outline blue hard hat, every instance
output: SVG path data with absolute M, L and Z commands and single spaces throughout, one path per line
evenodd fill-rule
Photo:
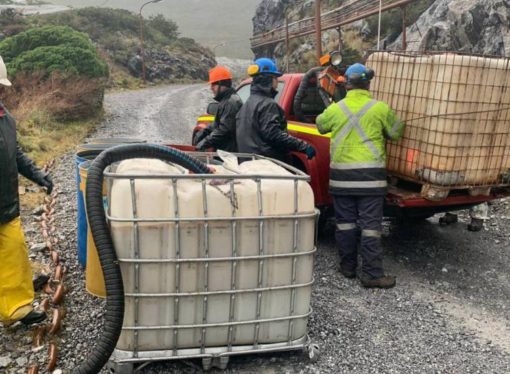
M 269 58 L 258 58 L 254 63 L 254 65 L 251 65 L 248 69 L 248 74 L 251 76 L 262 74 L 268 74 L 273 75 L 279 77 L 283 75 L 278 69 L 278 68 L 273 60 Z
M 347 79 L 347 83 L 354 85 L 360 84 L 363 82 L 369 82 L 375 77 L 375 73 L 372 69 L 368 68 L 364 65 L 357 63 L 348 67 L 345 72 L 345 76 Z
M 350 65 L 345 72 L 345 76 L 348 80 L 352 75 L 358 76 L 363 80 L 367 80 L 366 75 L 368 71 L 365 65 L 358 63 Z

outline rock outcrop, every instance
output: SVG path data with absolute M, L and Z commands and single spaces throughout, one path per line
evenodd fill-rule
M 292 2 L 289 0 L 262 0 L 258 7 L 257 6 L 256 12 L 252 20 L 253 24 L 253 33 L 256 34 L 262 32 L 268 31 L 275 28 L 283 25 L 285 21 L 285 12 L 286 10 Z
M 171 52 L 159 50 L 148 50 L 145 55 L 146 69 L 146 79 L 149 81 L 174 80 L 208 80 L 208 72 L 211 67 L 216 65 L 216 61 L 211 56 L 205 55 L 199 55 L 185 54 L 181 52 Z M 128 60 L 127 66 L 131 74 L 135 76 L 140 77 L 142 73 L 142 60 L 139 54 L 137 54 Z
M 407 37 L 408 43 L 407 50 L 411 51 L 434 50 L 447 50 L 489 55 L 510 56 L 510 0 L 437 0 L 430 8 L 421 15 L 417 22 L 407 29 Z M 401 43 L 401 36 L 388 48 L 393 49 L 400 49 Z

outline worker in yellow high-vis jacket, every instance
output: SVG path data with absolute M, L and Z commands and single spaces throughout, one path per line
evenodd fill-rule
M 396 140 L 401 136 L 404 126 L 390 107 L 384 103 L 373 99 L 369 91 L 371 79 L 375 76 L 374 71 L 359 63 L 351 66 L 346 70 L 347 87 L 348 92 L 344 99 L 329 106 L 316 120 L 318 130 L 322 133 L 332 132 L 330 151 L 331 162 L 330 167 L 330 192 L 333 196 L 337 226 L 336 237 L 340 255 L 340 272 L 348 278 L 356 277 L 358 237 L 361 231 L 361 249 L 362 265 L 360 279 L 363 286 L 370 288 L 392 288 L 396 282 L 395 278 L 384 274 L 383 267 L 383 252 L 380 242 L 382 226 L 384 197 L 387 189 L 386 170 L 386 154 L 385 147 L 386 139 Z
M 49 176 L 36 167 L 32 161 L 22 152 L 17 142 L 15 121 L 0 102 L 0 322 L 6 325 L 19 321 L 26 325 L 42 322 L 46 317 L 45 312 L 33 310 L 34 290 L 32 280 L 32 273 L 20 219 L 18 188 L 18 173 L 46 188 L 49 194 L 54 186 Z M 6 66 L 0 56 L 0 84 L 4 86 L 12 85 L 7 78 Z

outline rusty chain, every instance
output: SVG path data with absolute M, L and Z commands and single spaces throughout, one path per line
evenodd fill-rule
M 59 239 L 56 234 L 57 230 L 56 228 L 55 209 L 57 203 L 58 193 L 54 187 L 54 191 L 48 196 L 44 198 L 43 213 L 38 219 L 42 236 L 45 241 L 47 251 L 45 252 L 50 260 L 52 271 L 50 275 L 50 280 L 44 285 L 43 292 L 46 295 L 40 303 L 38 309 L 47 313 L 51 313 L 52 317 L 50 321 L 45 324 L 34 327 L 32 334 L 32 344 L 34 353 L 44 348 L 46 339 L 49 335 L 48 344 L 48 360 L 47 369 L 50 373 L 56 368 L 58 360 L 58 347 L 55 339 L 61 328 L 66 313 L 63 304 L 66 289 L 64 283 L 65 267 L 60 263 L 59 244 Z M 36 364 L 31 364 L 28 370 L 28 374 L 37 374 L 40 367 Z M 55 160 L 51 160 L 45 164 L 42 170 L 47 173 L 55 164 Z

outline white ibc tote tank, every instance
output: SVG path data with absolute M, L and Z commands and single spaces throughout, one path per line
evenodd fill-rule
M 465 188 L 504 185 L 508 185 L 510 165 L 510 128 L 508 124 L 510 117 L 510 59 L 449 53 L 375 52 L 368 59 L 366 64 L 377 72 L 370 88 L 375 98 L 386 102 L 406 124 L 402 139 L 396 142 L 389 141 L 387 146 L 389 174 L 409 180 L 447 187 L 460 187 Z
M 224 347 L 295 342 L 306 337 L 311 295 L 316 219 L 313 192 L 305 177 L 298 178 L 287 169 L 267 159 L 257 159 L 239 164 L 235 162 L 228 167 L 214 165 L 215 176 L 209 179 L 188 174 L 185 170 L 158 160 L 135 159 L 124 161 L 105 174 L 109 182 L 109 217 L 112 236 L 123 274 L 126 305 L 123 330 L 116 350 L 135 352 L 137 357 L 143 352 L 172 351 L 178 356 L 178 350 L 196 348 L 203 354 L 210 347 Z

